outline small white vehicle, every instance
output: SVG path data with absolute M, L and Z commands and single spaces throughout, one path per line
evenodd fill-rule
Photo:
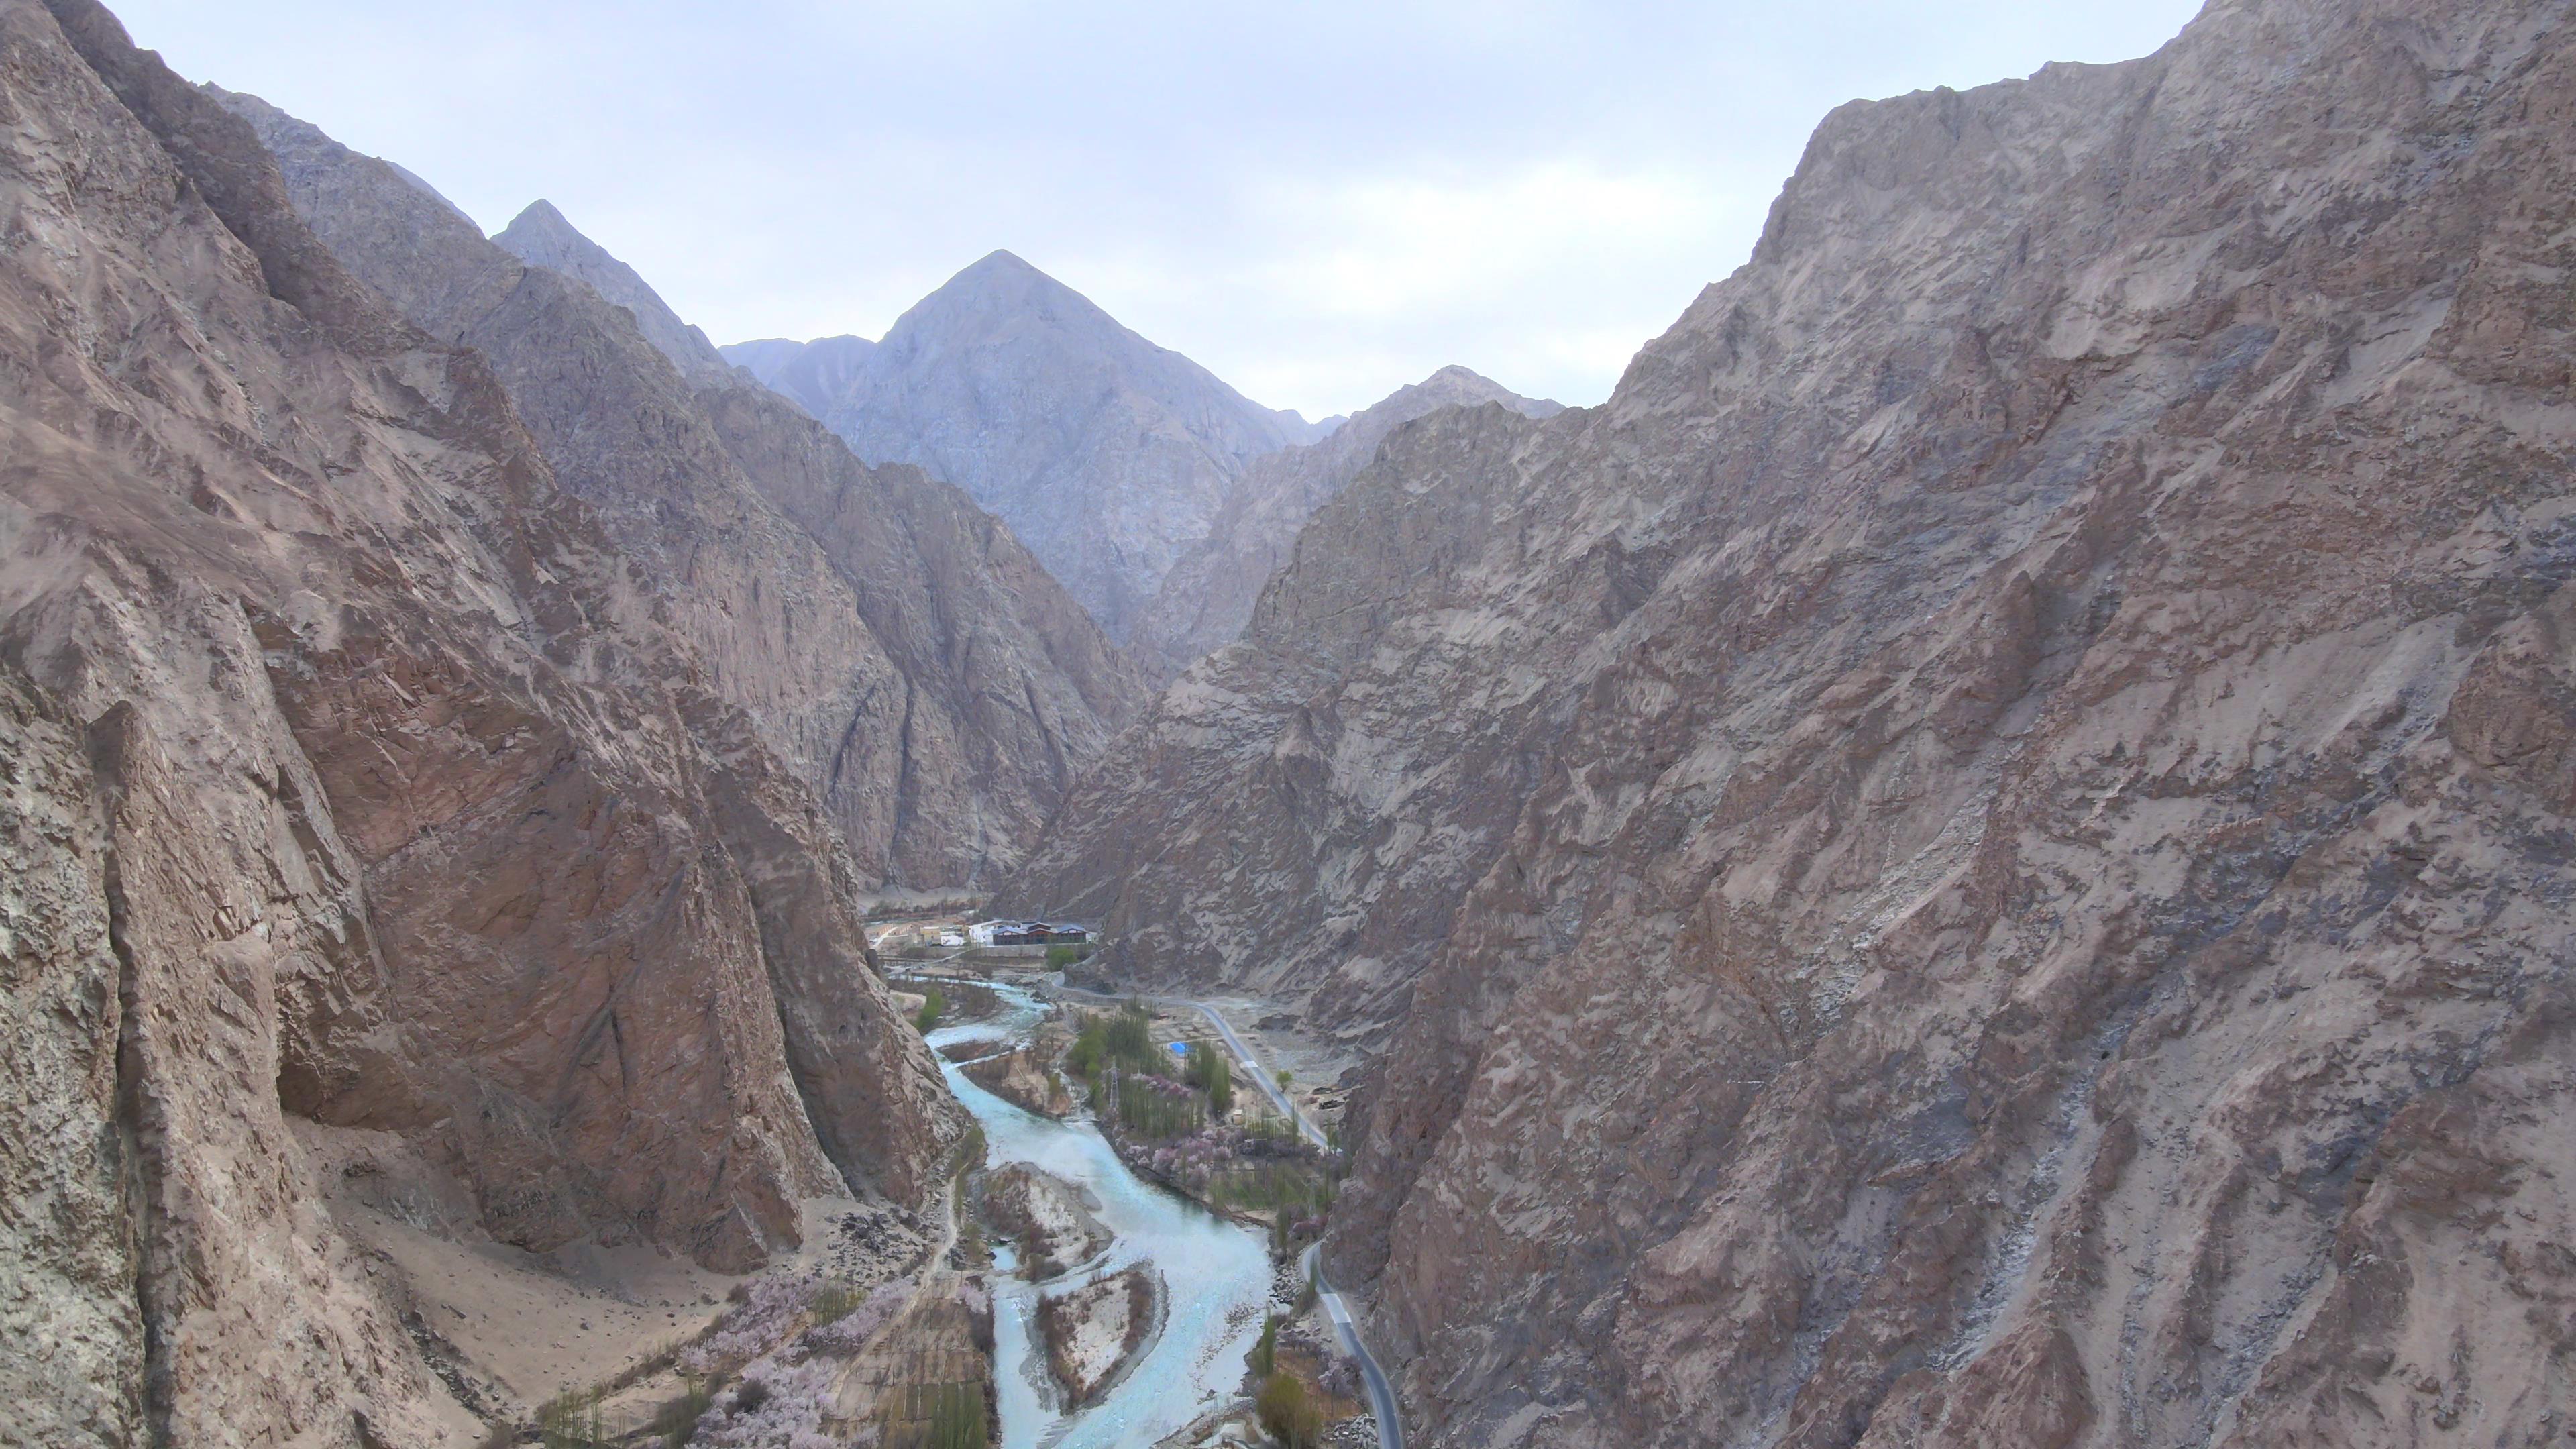
M 966 938 L 960 934 L 952 931 L 942 933 L 939 938 L 939 944 L 946 948 L 959 948 L 966 945 Z

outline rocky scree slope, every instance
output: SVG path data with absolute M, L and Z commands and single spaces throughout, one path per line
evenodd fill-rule
M 1135 713 L 1143 696 L 1135 672 L 1009 532 L 956 491 L 907 467 L 866 468 L 818 423 L 726 366 L 694 355 L 678 321 L 638 277 L 539 202 L 490 242 L 379 160 L 358 155 L 255 97 L 213 92 L 253 124 L 278 158 L 298 211 L 350 269 L 428 331 L 484 351 L 563 484 L 585 500 L 656 589 L 655 607 L 712 667 L 714 688 L 745 711 L 771 749 L 816 793 L 849 842 L 868 884 L 935 888 L 970 883 L 1016 861 L 1082 769 Z
M 1323 435 L 1295 413 L 1262 409 L 1186 358 L 1130 332 L 1092 302 L 1007 251 L 996 251 L 962 271 L 908 311 L 873 348 L 836 338 L 809 345 L 830 355 L 800 359 L 771 341 L 728 349 L 728 357 L 781 384 L 867 461 L 910 463 L 956 485 L 1000 517 L 1121 645 L 1174 562 L 1208 532 L 1228 489 L 1254 458 Z
M 2 1389 L 29 1443 L 210 1445 L 434 1443 L 458 1416 L 415 1349 L 386 1282 L 335 1225 L 306 1140 L 331 1133 L 399 1144 L 455 1181 L 493 1239 L 539 1252 L 581 1240 L 656 1243 L 718 1268 L 746 1269 L 797 1237 L 799 1198 L 871 1189 L 916 1201 L 963 1123 L 929 1056 L 862 963 L 853 866 L 806 790 L 774 758 L 580 502 L 563 491 L 484 358 L 406 324 L 305 228 L 253 130 L 167 71 L 88 0 L 0 2 L 0 439 L 0 946 L 10 1045 L 0 1115 Z
M 1523 398 L 1464 367 L 1450 366 L 1347 418 L 1325 439 L 1257 458 L 1228 491 L 1206 536 L 1184 553 L 1165 575 L 1129 640 L 1129 652 L 1166 682 L 1206 654 L 1235 640 L 1250 618 L 1264 583 L 1290 559 L 1298 533 L 1315 510 L 1349 484 L 1396 427 L 1444 407 L 1494 403 L 1541 420 L 1563 410 L 1556 402 Z
M 2561 1126 L 2576 1103 L 2576 873 L 2576 140 L 2576 8 L 2557 0 L 2221 0 L 2154 58 L 1840 109 L 1819 130 L 1749 262 L 1640 354 L 1608 405 L 1536 423 L 1492 407 L 1420 420 L 1311 522 L 1240 643 L 1195 666 L 1073 804 L 1048 891 L 1171 928 L 1123 958 L 1137 982 L 1298 980 L 1327 1016 L 1392 1023 L 1327 1251 L 1335 1282 L 1363 1289 L 1423 1445 L 2342 1445 L 2543 1442 L 2576 1413 L 2576 1147 Z

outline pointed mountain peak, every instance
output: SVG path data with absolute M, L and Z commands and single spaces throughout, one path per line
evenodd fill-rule
M 995 250 L 959 271 L 926 298 L 921 305 L 971 303 L 983 308 L 996 307 L 1019 308 L 1049 303 L 1070 304 L 1111 322 L 1107 313 L 1073 289 L 1009 250 Z
M 596 244 L 574 227 L 558 208 L 548 200 L 539 198 L 524 208 L 495 239 L 516 233 L 525 237 L 545 237 L 576 242 L 595 248 Z
M 1045 273 L 1010 250 L 997 248 L 963 270 L 959 275 L 1015 273 L 1044 277 Z
M 492 241 L 527 264 L 555 271 L 587 284 L 608 301 L 630 311 L 645 338 L 670 358 L 684 375 L 703 382 L 730 380 L 732 370 L 700 330 L 683 322 L 637 272 L 580 231 L 549 201 L 541 198 L 528 205 Z
M 1424 404 L 1465 405 L 1497 403 L 1530 417 L 1543 419 L 1563 410 L 1562 405 L 1551 400 L 1526 398 L 1467 367 L 1454 364 L 1442 367 L 1421 382 L 1408 386 L 1377 406 L 1397 405 L 1393 410 L 1409 415 L 1419 412 Z

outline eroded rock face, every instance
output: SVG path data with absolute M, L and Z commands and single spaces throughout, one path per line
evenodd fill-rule
M 1234 641 L 1248 623 L 1264 584 L 1290 559 L 1299 531 L 1314 512 L 1349 484 L 1397 426 L 1446 407 L 1496 403 L 1533 418 L 1545 418 L 1563 410 L 1556 402 L 1523 398 L 1466 368 L 1452 365 L 1345 419 L 1326 439 L 1256 458 L 1226 495 L 1206 537 L 1187 550 L 1164 577 L 1129 642 L 1130 651 L 1168 680 L 1208 653 Z
M 1261 408 L 1182 356 L 1140 338 L 1079 294 L 1006 251 L 977 261 L 906 313 L 876 347 L 852 348 L 847 338 L 809 344 L 827 355 L 807 358 L 770 341 L 726 349 L 729 358 L 776 382 L 870 462 L 910 462 L 955 485 L 1001 517 L 1115 640 L 1124 642 L 1168 569 L 1209 530 L 1227 491 L 1254 458 L 1322 435 L 1297 415 Z
M 0 1363 L 0 1385 L 30 1443 L 129 1443 L 142 1438 L 145 1327 L 136 1287 L 139 1254 L 127 1210 L 135 1152 L 119 1131 L 124 981 L 113 947 L 105 872 L 108 859 L 81 728 L 14 671 L 0 665 L 0 955 L 10 1036 L 5 1090 L 0 1090 L 0 1185 L 13 1209 L 0 1224 L 0 1259 L 13 1266 L 0 1290 L 0 1333 L 20 1348 Z
M 1432 1445 L 2318 1445 L 2542 1442 L 2576 1409 L 2567 1373 L 2576 1019 L 2569 1011 L 2571 518 L 2575 518 L 2576 10 L 2567 5 L 2221 0 L 2156 58 L 1841 109 L 1821 127 L 1752 260 L 1641 354 L 1607 406 L 1535 423 L 1494 408 L 1433 414 L 1315 517 L 1241 643 L 1183 675 L 1124 757 L 1082 791 L 1047 893 L 1130 922 L 1180 918 L 1123 958 L 1142 980 L 1287 978 L 1334 1020 L 1395 1023 L 1327 1252 L 1336 1280 L 1368 1288 L 1420 1442 Z
M 43 1218 L 11 1218 L 0 1316 L 46 1351 L 2 1355 L 20 1426 L 43 1443 L 434 1443 L 456 1423 L 403 1328 L 328 1213 L 292 1126 L 299 1119 L 396 1134 L 456 1177 L 492 1235 L 527 1248 L 647 1239 L 719 1267 L 747 1267 L 796 1237 L 798 1197 L 856 1189 L 912 1198 L 961 1124 L 929 1057 L 860 962 L 855 870 L 826 818 L 616 551 L 594 513 L 563 490 L 484 359 L 406 324 L 306 229 L 253 129 L 131 47 L 113 19 L 85 0 L 0 0 L 0 214 L 17 242 L 0 262 L 0 663 L 0 888 L 13 1019 L 6 1188 Z
M 654 607 L 697 648 L 717 693 L 740 707 L 767 745 L 811 786 L 849 842 L 867 886 L 954 887 L 1014 863 L 1083 768 L 1133 714 L 1142 695 L 1134 671 L 1017 541 L 956 491 L 906 467 L 867 468 L 815 421 L 715 358 L 636 275 L 539 202 L 489 242 L 387 163 L 358 155 L 254 97 L 212 92 L 253 124 L 278 157 L 298 210 L 350 269 L 430 331 L 486 352 L 561 481 L 591 506 L 655 591 Z

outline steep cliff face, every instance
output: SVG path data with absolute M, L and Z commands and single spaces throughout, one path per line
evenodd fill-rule
M 1421 1441 L 1433 1445 L 2318 1445 L 2542 1442 L 2576 1409 L 2568 1371 L 2576 1023 L 2570 996 L 2571 522 L 2576 520 L 2576 9 L 2564 3 L 2221 0 L 2156 58 L 1842 109 L 1821 127 L 1752 260 L 1641 354 L 1607 406 L 1535 424 L 1490 407 L 1417 422 L 1311 524 L 1245 637 L 1184 675 L 1125 757 L 1079 795 L 1056 892 L 1141 918 L 1183 902 L 1194 914 L 1127 958 L 1148 979 L 1183 979 L 1208 949 L 1234 980 L 1297 969 L 1328 1016 L 1399 1023 L 1363 1105 L 1360 1156 L 1327 1249 L 1336 1276 L 1369 1287 Z M 1318 895 L 1282 908 L 1252 883 Z
M 1321 435 L 1296 415 L 1258 407 L 1188 359 L 1130 332 L 1097 306 L 1009 252 L 995 252 L 967 268 L 905 314 L 879 344 L 860 353 L 841 338 L 810 344 L 832 356 L 802 359 L 762 342 L 727 351 L 765 377 L 781 377 L 791 394 L 870 462 L 908 462 L 960 487 L 1004 520 L 1115 640 L 1123 643 L 1173 562 L 1208 532 L 1228 489 L 1254 458 Z M 846 365 L 846 380 L 826 395 L 832 374 Z
M 1290 558 L 1299 532 L 1313 513 L 1350 483 L 1397 426 L 1446 407 L 1495 403 L 1532 418 L 1545 418 L 1563 410 L 1558 403 L 1521 397 L 1464 367 L 1450 366 L 1347 418 L 1326 439 L 1257 458 L 1227 493 L 1206 536 L 1186 551 L 1163 578 L 1130 639 L 1130 651 L 1167 680 L 1210 652 L 1235 640 L 1249 621 L 1264 584 Z
M 276 152 L 299 211 L 350 268 L 428 330 L 484 351 L 561 481 L 590 505 L 656 589 L 655 605 L 708 663 L 716 691 L 745 710 L 765 743 L 810 785 L 845 835 L 868 882 L 933 887 L 970 883 L 1016 861 L 1081 769 L 1133 714 L 1141 693 L 1132 671 L 1052 579 L 956 493 L 908 468 L 867 468 L 787 401 L 692 352 L 679 322 L 641 280 L 539 203 L 491 243 L 405 182 L 389 164 L 356 154 L 256 98 L 218 93 Z
M 254 131 L 166 71 L 87 0 L 0 0 L 0 214 L 16 242 L 0 263 L 0 833 L 0 944 L 12 1012 L 5 1177 L 11 1271 L 0 1305 L 16 1349 L 0 1358 L 16 1429 L 43 1443 L 431 1443 L 461 1428 L 374 1275 L 335 1225 L 298 1132 L 356 1128 L 397 1138 L 456 1184 L 493 1237 L 525 1247 L 645 1240 L 733 1269 L 797 1239 L 797 1198 L 859 1187 L 915 1197 L 960 1123 L 928 1056 L 859 961 L 854 870 L 810 797 L 733 705 L 548 466 L 483 359 L 402 322 L 305 228 Z

